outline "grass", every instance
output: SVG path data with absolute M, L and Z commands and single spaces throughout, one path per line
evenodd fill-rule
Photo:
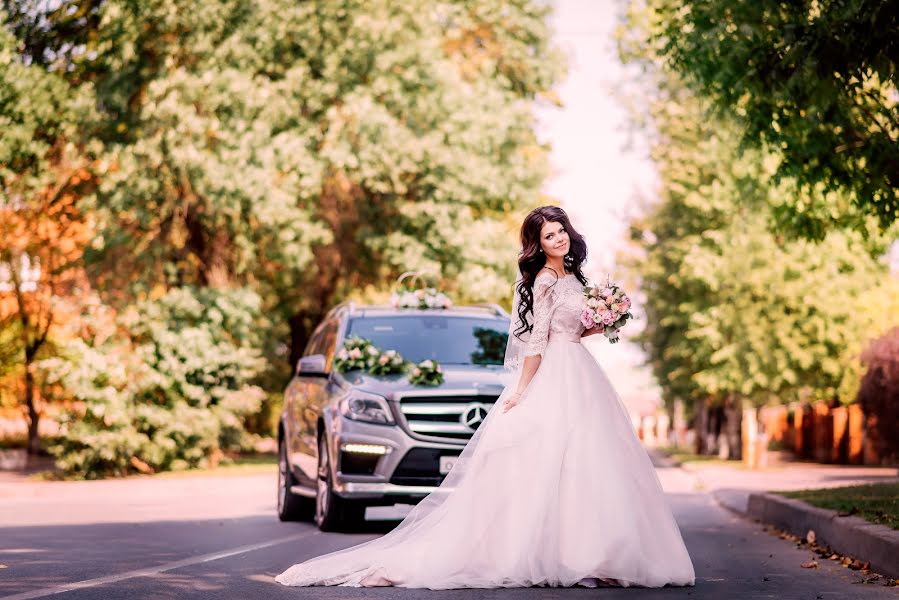
M 725 459 L 721 459 L 716 455 L 703 455 L 690 452 L 685 449 L 671 446 L 656 448 L 661 452 L 678 463 L 725 464 L 736 466 L 741 465 L 740 461 Z
M 834 510 L 843 515 L 857 515 L 872 523 L 884 525 L 899 530 L 899 483 L 883 483 L 833 488 L 777 492 L 778 494 L 803 501 L 818 507 Z
M 190 469 L 179 471 L 164 471 L 150 475 L 149 477 L 162 478 L 177 478 L 212 475 L 231 476 L 247 475 L 276 472 L 278 458 L 276 454 L 251 454 L 247 455 L 240 455 L 232 459 L 227 459 L 214 468 Z M 49 468 L 29 475 L 29 479 L 35 481 L 55 481 L 68 480 L 61 472 L 54 468 Z M 148 477 L 148 476 L 134 473 L 125 477 Z
M 223 462 L 214 468 L 200 469 L 192 469 L 180 471 L 168 471 L 157 473 L 152 477 L 188 477 L 202 475 L 242 475 L 262 473 L 273 473 L 277 470 L 277 454 L 255 454 L 253 455 L 241 455 L 233 459 Z

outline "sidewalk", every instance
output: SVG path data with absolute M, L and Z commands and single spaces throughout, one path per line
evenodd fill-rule
M 711 493 L 719 503 L 733 511 L 743 514 L 747 513 L 750 495 L 754 492 L 781 491 L 848 486 L 861 484 L 899 482 L 899 469 L 886 467 L 864 467 L 795 462 L 759 469 L 744 469 L 737 462 L 732 465 L 717 463 L 688 463 L 683 463 L 682 468 L 694 477 L 697 489 Z
M 840 516 L 834 511 L 818 508 L 803 502 L 766 492 L 836 487 L 864 484 L 899 482 L 899 470 L 893 468 L 844 466 L 809 463 L 791 463 L 753 470 L 742 468 L 740 463 L 728 464 L 713 462 L 687 463 L 681 464 L 681 469 L 692 477 L 694 490 L 707 492 L 722 506 L 745 517 L 762 521 L 788 531 L 804 539 L 809 530 L 815 531 L 817 541 L 839 553 L 850 555 L 863 561 L 869 561 L 873 570 L 889 577 L 899 578 L 899 532 L 888 527 L 869 523 L 856 516 Z

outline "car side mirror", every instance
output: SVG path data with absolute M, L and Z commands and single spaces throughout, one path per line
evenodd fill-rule
M 315 354 L 300 358 L 297 364 L 296 371 L 296 375 L 313 376 L 326 376 L 327 374 L 325 366 L 326 364 L 326 357 L 322 354 Z

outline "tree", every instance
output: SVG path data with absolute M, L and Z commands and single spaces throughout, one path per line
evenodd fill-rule
M 506 294 L 514 263 L 514 236 L 506 236 L 505 212 L 533 204 L 545 171 L 545 149 L 536 143 L 530 101 L 553 84 L 559 65 L 549 45 L 545 6 L 531 2 L 305 2 L 268 1 L 252 4 L 222 0 L 201 11 L 194 4 L 172 0 L 139 3 L 108 1 L 100 5 L 95 57 L 90 51 L 75 59 L 81 77 L 94 82 L 103 111 L 97 132 L 106 146 L 108 170 L 89 210 L 98 216 L 100 231 L 91 256 L 93 277 L 107 294 L 127 288 L 112 282 L 133 282 L 124 299 L 158 285 L 249 286 L 261 292 L 268 313 L 279 315 L 271 339 L 280 339 L 279 323 L 289 324 L 291 364 L 300 354 L 312 328 L 332 304 L 361 290 L 381 290 L 398 274 L 410 268 L 432 270 L 461 291 L 477 280 L 482 299 Z
M 0 146 L 0 314 L 5 361 L 18 363 L 23 381 L 21 402 L 28 414 L 28 452 L 37 453 L 40 449 L 38 430 L 40 415 L 34 365 L 40 356 L 48 351 L 54 329 L 64 320 L 71 308 L 65 304 L 87 286 L 81 262 L 82 252 L 91 235 L 76 201 L 96 187 L 90 161 L 80 143 L 76 124 L 87 113 L 83 97 L 72 93 L 61 78 L 37 66 L 21 64 L 15 50 L 15 39 L 0 25 L 0 118 L 4 123 L 4 134 Z
M 899 219 L 899 92 L 896 87 L 897 63 L 895 40 L 899 19 L 899 3 L 894 0 L 819 0 L 787 3 L 768 0 L 753 2 L 648 0 L 647 41 L 684 81 L 740 126 L 743 143 L 772 150 L 779 159 L 776 176 L 793 180 L 803 193 L 790 196 L 775 215 L 784 230 L 821 240 L 830 229 L 848 227 L 867 232 L 873 218 L 883 231 Z
M 880 337 L 872 341 L 865 350 L 862 358 L 866 369 L 860 388 L 858 399 L 866 414 L 875 416 L 875 436 L 884 458 L 899 456 L 899 439 L 896 434 L 899 423 L 899 326 Z
M 90 138 L 96 189 L 76 203 L 93 228 L 84 258 L 89 281 L 115 316 L 115 333 L 102 341 L 87 333 L 64 349 L 51 385 L 79 405 L 62 446 L 61 465 L 77 473 L 121 473 L 137 467 L 126 460 L 131 455 L 153 470 L 210 460 L 225 442 L 194 444 L 185 439 L 213 440 L 219 405 L 194 406 L 197 423 L 211 425 L 193 437 L 142 431 L 132 412 L 148 413 L 144 380 L 164 380 L 165 364 L 190 379 L 203 368 L 174 350 L 163 365 L 138 350 L 167 339 L 166 349 L 191 346 L 182 336 L 225 338 L 243 370 L 236 389 L 277 388 L 290 373 L 312 329 L 332 305 L 346 298 L 383 298 L 399 272 L 423 268 L 442 278 L 457 301 L 506 299 L 515 264 L 516 238 L 509 214 L 535 205 L 546 169 L 546 149 L 536 141 L 532 104 L 553 85 L 561 67 L 546 25 L 547 4 L 532 0 L 324 2 L 214 0 L 201 6 L 184 0 L 27 2 L 6 2 L 20 62 L 67 85 L 68 93 L 89 98 L 95 111 L 81 120 L 80 132 Z M 245 319 L 232 318 L 201 334 L 164 317 L 150 336 L 126 315 L 175 298 L 209 304 L 223 298 Z M 150 396 L 164 398 L 151 421 L 184 414 L 179 381 L 166 381 L 177 389 L 154 388 Z M 108 382 L 101 373 L 69 369 L 78 356 L 91 356 L 123 376 Z M 249 319 L 258 336 L 237 336 L 229 327 Z M 199 354 L 213 372 L 221 366 L 221 355 Z M 219 385 L 210 383 L 195 393 L 215 398 Z M 257 360 L 260 349 L 268 359 L 265 373 Z M 225 412 L 242 419 L 247 413 L 236 409 Z
M 60 439 L 50 450 L 58 457 L 57 464 L 66 474 L 82 479 L 217 465 L 226 454 L 253 446 L 242 422 L 245 417 L 258 411 L 264 392 L 253 383 L 265 365 L 258 350 L 260 331 L 254 326 L 260 306 L 260 297 L 250 292 L 183 287 L 172 291 L 159 298 L 146 300 L 118 314 L 104 306 L 88 307 L 83 318 L 87 331 L 61 345 L 60 356 L 42 361 L 40 366 L 49 384 L 59 386 L 66 398 L 74 400 L 74 408 L 63 420 Z
M 642 342 L 668 402 L 679 399 L 715 406 L 728 405 L 738 409 L 745 403 L 759 404 L 814 397 L 852 401 L 855 395 L 847 392 L 846 380 L 859 374 L 854 367 L 863 342 L 874 331 L 872 302 L 880 303 L 887 270 L 874 257 L 884 249 L 884 238 L 832 230 L 817 244 L 770 232 L 771 214 L 798 191 L 791 181 L 772 178 L 779 157 L 764 150 L 740 147 L 740 128 L 729 119 L 711 113 L 707 104 L 641 42 L 640 13 L 632 13 L 632 27 L 622 39 L 624 53 L 642 66 L 647 127 L 652 135 L 652 156 L 659 170 L 660 196 L 631 227 L 637 251 L 631 264 L 640 275 L 647 316 Z

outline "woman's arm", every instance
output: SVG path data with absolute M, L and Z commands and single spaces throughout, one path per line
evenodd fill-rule
M 581 338 L 586 337 L 593 335 L 603 333 L 603 328 L 597 326 L 584 330 L 581 334 Z
M 538 370 L 542 359 L 541 355 L 527 356 L 523 359 L 521 375 L 515 391 L 508 395 L 503 404 L 503 412 L 508 412 L 512 407 L 516 406 L 521 396 Z
M 506 412 L 516 405 L 539 368 L 548 339 L 552 308 L 554 299 L 553 288 L 555 277 L 551 275 L 542 275 L 537 278 L 534 287 L 534 322 L 530 337 L 527 344 L 520 377 L 515 391 L 508 395 L 503 404 L 503 412 Z

